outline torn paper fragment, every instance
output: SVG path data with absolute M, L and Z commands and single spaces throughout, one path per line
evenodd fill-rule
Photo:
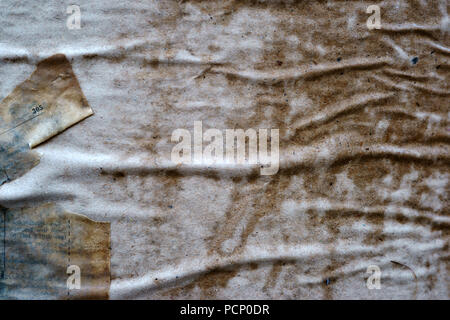
M 27 143 L 18 135 L 9 139 L 5 139 L 10 133 L 0 136 L 0 185 L 15 179 L 19 177 L 31 169 L 39 163 L 39 155 L 35 152 L 30 150 Z
M 28 171 L 38 163 L 38 156 L 29 150 L 80 121 L 93 114 L 92 110 L 83 94 L 69 62 L 64 55 L 54 55 L 38 64 L 36 69 L 28 79 L 15 88 L 13 92 L 0 103 L 0 185 L 15 178 L 19 177 Z
M 46 204 L 38 207 L 11 209 L 0 207 L 0 299 L 107 299 L 109 295 L 110 277 L 110 224 L 105 222 L 95 222 L 81 215 L 66 212 L 51 204 Z

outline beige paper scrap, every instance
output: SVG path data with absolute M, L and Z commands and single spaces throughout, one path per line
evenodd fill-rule
M 45 204 L 37 207 L 10 209 L 0 207 L 0 299 L 107 299 L 109 295 L 110 277 L 110 224 L 106 222 L 99 222 L 93 221 L 82 215 L 67 212 L 52 204 Z
M 0 103 L 0 185 L 23 175 L 39 162 L 39 156 L 29 150 L 78 122 L 93 114 L 92 110 L 82 92 L 76 77 L 67 58 L 63 55 L 58 54 L 40 62 L 30 78 L 15 88 L 13 92 Z

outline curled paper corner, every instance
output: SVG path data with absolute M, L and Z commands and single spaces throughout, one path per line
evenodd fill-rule
M 39 155 L 29 150 L 33 148 L 93 114 L 93 111 L 83 93 L 69 61 L 64 54 L 56 54 L 38 63 L 35 70 L 30 77 L 15 88 L 12 93 L 0 103 L 0 185 L 20 177 L 39 163 Z
M 0 299 L 109 299 L 110 277 L 110 223 L 94 221 L 83 215 L 68 212 L 51 203 L 34 207 L 14 208 L 5 208 L 0 206 L 0 235 L 2 240 L 0 247 Z

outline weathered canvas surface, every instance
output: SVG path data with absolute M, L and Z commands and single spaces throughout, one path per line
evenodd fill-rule
M 4 98 L 33 72 L 38 62 L 60 52 L 68 57 L 84 95 L 96 114 L 34 149 L 42 154 L 40 163 L 24 176 L 0 187 L 0 204 L 9 207 L 35 206 L 51 201 L 72 212 L 83 214 L 96 221 L 111 221 L 111 279 L 109 298 L 152 299 L 156 298 L 389 299 L 449 299 L 449 68 L 450 56 L 448 2 L 444 0 L 348 1 L 85 1 L 76 1 L 81 10 L 81 29 L 67 28 L 66 2 L 6 1 L 0 2 L 0 98 Z M 274 175 L 261 175 L 260 165 L 215 163 L 211 164 L 179 164 L 172 162 L 172 133 L 179 128 L 193 132 L 195 121 L 201 121 L 204 129 L 279 129 L 279 169 Z M 367 288 L 370 266 L 377 266 L 381 272 L 381 290 Z M 380 29 L 368 29 L 368 6 L 380 6 Z

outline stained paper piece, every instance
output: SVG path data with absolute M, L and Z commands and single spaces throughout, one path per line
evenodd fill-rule
M 11 209 L 0 207 L 0 234 L 1 238 L 0 253 L 0 299 L 107 299 L 109 294 L 110 278 L 110 224 L 105 222 L 95 222 L 82 215 L 70 213 L 60 209 L 52 204 L 46 204 L 38 207 Z
M 93 114 L 92 110 L 82 92 L 78 82 L 69 62 L 64 55 L 55 55 L 38 63 L 36 70 L 29 79 L 20 84 L 10 95 L 1 102 L 0 109 L 0 185 L 21 176 L 39 163 L 39 156 L 30 149 L 49 139 L 67 128 Z

